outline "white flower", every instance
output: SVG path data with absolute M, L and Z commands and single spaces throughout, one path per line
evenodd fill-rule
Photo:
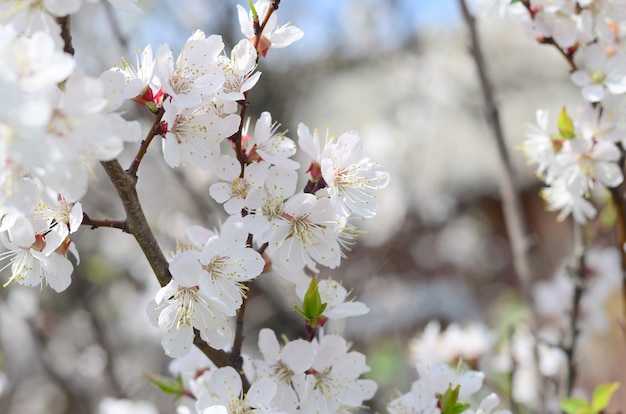
M 408 413 L 427 414 L 436 414 L 440 413 L 438 406 L 438 396 L 446 393 L 449 388 L 454 389 L 459 385 L 459 401 L 466 401 L 468 397 L 474 394 L 480 390 L 484 377 L 484 373 L 477 371 L 468 371 L 461 373 L 456 372 L 444 363 L 422 364 L 417 363 L 417 368 L 420 378 L 412 384 L 411 391 L 392 401 L 387 407 L 390 414 L 404 414 Z
M 157 50 L 155 67 L 154 71 L 159 80 L 164 91 L 171 97 L 173 105 L 180 108 L 190 108 L 200 105 L 203 100 L 210 100 L 222 86 L 224 82 L 224 75 L 218 64 L 218 57 L 224 47 L 221 36 L 213 35 L 206 38 L 203 32 L 197 30 L 182 47 L 175 64 L 172 52 L 168 45 L 160 45 Z
M 553 162 L 555 156 L 554 145 L 551 137 L 548 131 L 548 112 L 544 110 L 536 110 L 537 125 L 531 124 L 528 125 L 529 131 L 526 135 L 527 139 L 523 142 L 522 147 L 524 153 L 531 163 L 537 164 L 537 174 L 541 175 L 545 173 Z
M 262 206 L 265 182 L 270 164 L 264 161 L 256 162 L 246 166 L 243 176 L 240 178 L 241 166 L 238 160 L 228 155 L 223 155 L 217 160 L 215 170 L 217 175 L 222 181 L 212 184 L 209 190 L 209 194 L 219 203 L 224 203 L 224 208 L 228 214 L 235 214 L 240 212 L 244 209 L 249 210 L 253 210 Z
M 16 83 L 25 91 L 32 92 L 55 88 L 58 83 L 68 78 L 74 69 L 75 65 L 74 59 L 56 48 L 53 38 L 47 33 L 39 31 L 34 33 L 31 37 L 17 35 L 11 27 L 1 27 L 0 32 L 0 64 L 3 68 L 1 77 Z
M 277 388 L 275 383 L 267 378 L 262 378 L 253 382 L 249 390 L 246 394 L 243 393 L 241 377 L 234 368 L 228 366 L 220 368 L 213 373 L 209 381 L 209 388 L 210 392 L 203 394 L 197 402 L 196 407 L 198 414 L 216 414 L 239 413 L 261 414 L 262 413 L 282 413 L 274 408 L 271 403 Z
M 457 372 L 444 363 L 424 364 L 417 363 L 416 367 L 420 377 L 436 394 L 442 394 L 446 392 L 450 386 L 453 389 L 460 385 L 459 396 L 459 400 L 463 401 L 480 390 L 485 376 L 483 372 L 477 371 L 466 371 L 461 373 Z
M 616 143 L 626 139 L 626 132 L 620 124 L 620 114 L 608 105 L 604 105 L 595 107 L 591 104 L 585 104 L 579 108 L 579 114 L 576 128 L 585 139 L 590 140 L 605 140 Z
M 296 384 L 296 389 L 300 397 L 301 404 L 300 409 L 304 414 L 343 412 L 362 406 L 363 402 L 373 397 L 377 387 L 376 383 L 370 380 L 358 379 L 362 374 L 369 371 L 363 354 L 353 351 L 349 353 L 349 346 L 342 337 L 334 335 L 325 335 L 318 341 L 314 340 L 313 345 L 318 347 L 312 366 L 312 373 L 307 374 L 304 384 Z
M 54 251 L 46 251 L 45 233 L 37 233 L 31 221 L 22 216 L 14 216 L 10 218 L 3 218 L 2 228 L 9 227 L 5 232 L 0 233 L 0 241 L 8 251 L 0 254 L 0 260 L 10 259 L 9 263 L 0 268 L 0 272 L 10 266 L 12 275 L 4 285 L 5 287 L 13 281 L 25 286 L 38 286 L 43 287 L 44 283 L 57 292 L 64 291 L 70 285 L 73 266 L 66 256 L 67 251 L 71 250 L 77 257 L 77 253 L 69 239 L 64 240 L 60 246 L 55 246 Z M 7 219 L 12 220 L 9 225 L 3 222 Z
M 438 399 L 424 381 L 419 380 L 412 383 L 411 391 L 391 401 L 387 406 L 387 411 L 391 414 L 440 414 L 441 412 L 438 407 Z
M 230 59 L 225 56 L 220 56 L 219 61 L 219 65 L 223 72 L 224 76 L 224 82 L 223 89 L 219 94 L 219 100 L 236 102 L 245 98 L 244 93 L 250 90 L 257 82 L 261 74 L 260 72 L 253 73 L 256 68 L 256 64 L 257 54 L 252 44 L 247 40 L 243 38 L 232 50 Z
M 299 270 L 306 266 L 312 270 L 316 269 L 315 262 L 331 268 L 337 267 L 341 259 L 341 250 L 337 240 L 338 232 L 333 226 L 337 224 L 337 217 L 329 198 L 323 198 L 317 199 L 313 194 L 300 193 L 290 198 L 285 204 L 283 210 L 285 215 L 282 219 L 271 222 L 273 226 L 269 239 L 268 254 L 279 261 L 286 268 L 292 270 Z
M 273 401 L 275 405 L 284 409 L 288 412 L 295 412 L 299 403 L 299 398 L 294 387 L 294 383 L 304 383 L 305 372 L 311 368 L 314 356 L 314 346 L 309 342 L 301 339 L 288 342 L 281 348 L 274 332 L 270 329 L 264 328 L 259 333 L 259 348 L 265 360 L 254 360 L 257 378 L 268 377 L 277 384 L 277 391 Z
M 193 108 L 179 109 L 166 100 L 163 105 L 165 112 L 163 119 L 163 124 L 167 129 L 162 144 L 163 153 L 166 163 L 172 167 L 177 167 L 182 163 L 187 162 L 199 168 L 206 170 L 211 168 L 220 154 L 220 143 L 238 130 L 240 119 L 238 115 L 232 114 L 222 118 L 215 114 L 201 108 Z
M 279 48 L 286 47 L 303 37 L 303 31 L 296 27 L 286 24 L 282 26 L 277 26 L 277 15 L 273 12 L 266 25 L 262 34 L 262 38 L 259 44 L 259 51 L 264 57 L 270 47 Z M 254 40 L 255 36 L 253 19 L 251 12 L 247 12 L 245 8 L 240 5 L 237 5 L 239 21 L 242 33 L 250 40 Z M 263 20 L 270 6 L 270 0 L 258 0 L 253 4 L 261 22 Z
M 327 186 L 330 197 L 343 215 L 348 216 L 353 213 L 360 216 L 368 218 L 375 217 L 377 208 L 375 192 L 387 186 L 389 181 L 389 174 L 382 166 L 363 157 L 362 150 L 362 138 L 354 131 L 345 132 L 338 138 L 327 139 L 323 151 L 320 146 L 317 130 L 312 135 L 306 125 L 300 123 L 298 127 L 299 143 L 302 149 L 314 159 L 310 168 L 313 178 L 317 178 L 315 170 L 319 169 L 321 176 Z
M 125 99 L 135 99 L 138 103 L 143 103 L 154 100 L 161 90 L 159 79 L 154 76 L 154 72 L 155 60 L 153 54 L 152 47 L 149 43 L 144 49 L 136 52 L 136 65 L 132 66 L 127 60 L 123 59 L 121 63 L 109 70 L 104 72 L 100 78 L 104 81 L 111 110 L 120 106 Z
M 292 196 L 295 192 L 297 183 L 297 175 L 294 170 L 275 166 L 271 166 L 268 171 L 261 203 L 256 209 L 253 214 L 249 214 L 243 219 L 249 232 L 255 235 L 255 241 L 261 244 L 268 240 L 272 223 L 276 223 L 284 217 L 284 213 L 283 208 L 285 200 Z
M 564 180 L 567 186 L 584 194 L 588 193 L 593 187 L 596 181 L 607 187 L 615 187 L 623 181 L 623 173 L 617 164 L 621 155 L 619 148 L 612 142 L 605 140 L 594 141 L 582 138 L 575 138 L 564 142 L 561 150 L 555 158 L 555 167 L 558 178 Z
M 249 150 L 248 157 L 251 159 L 259 158 L 277 166 L 290 169 L 297 169 L 300 167 L 299 163 L 290 159 L 288 159 L 296 153 L 296 147 L 294 142 L 283 133 L 276 132 L 280 125 L 276 123 L 272 123 L 271 114 L 268 112 L 263 112 L 255 125 L 254 133 L 250 138 L 247 144 Z
M 586 70 L 578 70 L 571 74 L 571 81 L 578 86 L 582 87 L 581 91 L 584 99 L 590 102 L 598 102 L 603 100 L 605 96 L 605 90 L 612 94 L 622 94 L 626 92 L 626 56 L 620 53 L 608 57 L 602 45 L 598 44 L 593 44 L 586 47 L 583 51 L 583 56 Z
M 221 349 L 229 345 L 232 339 L 232 332 L 228 320 L 223 312 L 223 305 L 212 300 L 198 288 L 200 274 L 196 270 L 197 259 L 189 261 L 190 255 L 183 253 L 176 256 L 170 265 L 172 280 L 157 292 L 155 300 L 149 303 L 147 311 L 153 324 L 164 329 L 162 345 L 167 355 L 174 358 L 186 355 L 192 346 L 195 328 L 199 331 L 202 339 L 214 348 Z
M 552 211 L 561 210 L 556 220 L 562 221 L 572 212 L 575 221 L 581 224 L 585 224 L 589 220 L 595 218 L 597 212 L 594 206 L 583 196 L 577 190 L 573 190 L 565 184 L 563 180 L 557 180 L 549 187 L 543 188 L 540 192 L 541 197 L 546 201 L 548 209 Z
M 263 257 L 253 249 L 246 247 L 248 233 L 240 222 L 230 220 L 223 224 L 220 235 L 213 236 L 207 242 L 195 263 L 189 263 L 190 271 L 197 272 L 199 276 L 198 284 L 202 292 L 209 297 L 224 304 L 227 314 L 232 316 L 241 305 L 245 293 L 247 289 L 243 283 L 255 278 L 262 273 L 265 263 Z
M 439 321 L 430 321 L 424 329 L 423 333 L 412 340 L 410 346 L 411 352 L 415 361 L 421 363 L 430 363 L 439 362 L 452 363 L 458 360 L 459 358 L 470 363 L 475 363 L 490 349 L 493 344 L 495 339 L 493 334 L 489 331 L 485 325 L 480 323 L 471 323 L 464 327 L 461 327 L 457 324 L 450 324 L 442 333 Z
M 566 49 L 575 45 L 580 35 L 578 28 L 578 20 L 576 14 L 576 0 L 532 0 L 531 5 L 538 9 L 533 19 L 536 31 L 542 36 L 553 38 L 559 46 Z

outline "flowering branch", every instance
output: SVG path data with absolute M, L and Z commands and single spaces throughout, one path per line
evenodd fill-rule
M 248 95 L 248 91 L 243 92 L 244 99 L 238 102 L 241 106 L 240 115 L 240 123 L 238 131 L 234 135 L 229 138 L 235 145 L 236 156 L 242 167 L 240 177 L 244 177 L 244 166 L 245 162 L 242 144 L 242 135 L 247 109 L 249 103 L 247 99 Z M 253 22 L 255 36 L 253 42 L 254 47 L 257 53 L 256 62 L 258 64 L 260 56 L 265 54 L 258 49 L 263 36 L 263 32 L 271 16 L 278 8 L 280 0 L 273 0 L 270 3 L 267 11 L 261 24 L 259 24 L 258 17 Z

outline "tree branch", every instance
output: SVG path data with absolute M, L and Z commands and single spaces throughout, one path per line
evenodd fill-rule
M 112 182 L 120 198 L 127 216 L 126 223 L 128 232 L 134 236 L 153 270 L 161 286 L 167 285 L 171 279 L 171 275 L 169 271 L 169 264 L 156 240 L 148 223 L 140 203 L 136 190 L 136 179 L 131 172 L 125 172 L 117 160 L 102 162 L 101 163 Z
M 520 286 L 528 304 L 532 305 L 532 298 L 530 294 L 530 285 L 532 281 L 531 263 L 529 257 L 530 244 L 528 234 L 528 228 L 518 192 L 518 187 L 515 181 L 513 168 L 506 144 L 497 106 L 495 100 L 492 87 L 484 60 L 483 54 L 475 23 L 475 19 L 470 13 L 464 0 L 458 0 L 471 38 L 471 52 L 475 62 L 485 103 L 487 120 L 493 132 L 503 169 L 500 184 L 500 191 L 502 199 L 504 216 L 507 230 L 511 244 L 513 263 Z

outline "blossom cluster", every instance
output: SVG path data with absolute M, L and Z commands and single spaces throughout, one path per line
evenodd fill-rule
M 38 31 L 28 36 L 18 32 L 12 25 L 0 25 L 0 59 L 3 65 L 0 81 L 5 98 L 0 108 L 0 161 L 3 167 L 0 172 L 0 240 L 8 251 L 1 258 L 10 259 L 2 268 L 11 267 L 11 281 L 30 286 L 50 285 L 57 292 L 69 287 L 73 267 L 66 254 L 71 251 L 78 258 L 75 248 L 69 236 L 77 230 L 83 219 L 79 200 L 85 195 L 91 166 L 94 161 L 106 161 L 114 159 L 121 153 L 125 141 L 137 141 L 140 137 L 139 122 L 124 120 L 111 104 L 102 80 L 90 77 L 75 68 L 74 58 L 60 50 L 49 33 Z
M 359 375 L 370 370 L 365 363 L 365 355 L 355 351 L 350 351 L 348 343 L 341 336 L 327 335 L 310 342 L 302 339 L 290 341 L 281 346 L 272 330 L 263 328 L 259 335 L 259 347 L 263 358 L 249 360 L 251 383 L 249 392 L 243 392 L 241 377 L 232 367 L 218 368 L 208 366 L 200 375 L 192 374 L 189 382 L 196 400 L 194 407 L 199 414 L 222 412 L 313 413 L 326 413 L 350 411 L 360 407 L 363 401 L 371 398 L 376 390 L 376 383 L 371 380 L 359 379 Z M 174 372 L 181 374 L 188 373 L 190 364 L 179 364 L 174 365 Z
M 292 413 L 340 413 L 358 410 L 377 390 L 375 381 L 359 378 L 369 370 L 363 354 L 351 350 L 347 340 L 319 329 L 329 320 L 367 314 L 367 306 L 354 300 L 341 282 L 319 276 L 323 268 L 336 269 L 363 232 L 357 223 L 377 214 L 377 192 L 389 184 L 388 170 L 363 154 L 363 138 L 355 131 L 323 137 L 302 122 L 297 127 L 297 144 L 266 111 L 254 122 L 244 118 L 248 92 L 259 82 L 258 60 L 272 48 L 288 46 L 303 35 L 298 28 L 288 25 L 279 26 L 274 12 L 277 2 L 258 0 L 249 10 L 237 7 L 243 38 L 228 53 L 222 37 L 195 30 L 176 53 L 166 44 L 140 49 L 134 63 L 124 60 L 95 78 L 78 71 L 74 58 L 64 50 L 57 19 L 79 10 L 83 0 L 8 2 L 0 6 L 0 60 L 3 64 L 0 80 L 6 98 L 0 106 L 0 241 L 7 250 L 0 258 L 9 260 L 0 269 L 10 269 L 8 282 L 63 291 L 70 285 L 73 266 L 67 255 L 79 256 L 71 237 L 88 217 L 79 201 L 85 196 L 92 163 L 116 160 L 126 144 L 141 141 L 140 123 L 122 118 L 121 107 L 136 102 L 155 118 L 141 147 L 144 151 L 153 139 L 160 140 L 164 162 L 172 168 L 190 166 L 211 172 L 216 180 L 207 191 L 229 216 L 216 230 L 193 226 L 186 231 L 190 243 L 178 246 L 168 259 L 169 279 L 146 307 L 151 322 L 161 330 L 163 351 L 186 368 L 177 371 L 185 381 L 182 395 L 194 397 L 195 403 L 179 406 L 180 413 L 195 411 L 201 414 L 243 412 Z M 201 341 L 215 350 L 228 352 L 237 338 L 232 323 L 245 301 L 249 283 L 273 270 L 294 285 L 296 295 L 302 300 L 308 337 L 280 344 L 274 331 L 261 329 L 259 343 L 262 359 L 247 358 L 242 373 L 230 366 L 217 368 L 192 345 Z M 473 371 L 461 374 L 442 364 L 418 367 L 420 378 L 409 393 L 391 402 L 387 411 L 440 413 L 440 398 L 453 390 L 464 400 L 481 389 L 483 374 Z M 496 395 L 490 395 L 482 401 L 475 412 L 491 413 L 499 403 Z M 573 179 L 582 191 L 590 191 L 592 181 L 608 175 L 595 172 L 590 177 Z M 126 172 L 136 178 L 140 155 Z M 294 157 L 299 148 L 304 153 L 306 170 Z M 106 402 L 101 410 L 122 410 Z M 582 167 L 571 175 L 578 177 L 590 169 Z M 549 172 L 557 179 L 566 174 L 553 169 Z M 261 30 L 259 16 L 267 16 Z M 616 184 L 616 177 L 601 184 Z M 125 3 L 133 9 L 138 0 Z
M 526 7 L 534 35 L 541 42 L 553 42 L 567 59 L 572 69 L 571 81 L 581 89 L 581 94 L 586 103 L 580 105 L 575 111 L 564 107 L 557 119 L 556 128 L 550 125 L 547 111 L 537 110 L 537 125 L 531 125 L 523 148 L 530 162 L 537 165 L 537 173 L 548 186 L 541 192 L 549 208 L 560 211 L 559 221 L 572 214 L 577 223 L 584 223 L 597 216 L 597 209 L 590 200 L 595 196 L 602 196 L 602 189 L 618 187 L 623 181 L 623 172 L 619 165 L 626 136 L 623 121 L 620 116 L 623 95 L 626 91 L 626 52 L 619 41 L 622 35 L 622 26 L 626 16 L 623 2 L 606 0 L 545 2 L 532 0 L 516 7 Z

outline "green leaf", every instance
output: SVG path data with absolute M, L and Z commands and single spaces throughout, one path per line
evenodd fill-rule
M 455 389 L 452 389 L 450 383 L 448 390 L 442 395 L 438 396 L 441 408 L 441 414 L 460 414 L 470 408 L 470 404 L 462 402 L 458 402 L 458 397 L 460 389 L 460 385 L 457 385 Z
M 559 115 L 557 122 L 558 128 L 561 135 L 564 139 L 571 139 L 575 137 L 575 131 L 573 122 L 566 112 L 566 108 L 563 107 Z
M 252 0 L 249 0 L 249 5 L 251 12 L 253 21 L 258 22 L 259 19 L 258 14 L 255 8 Z
M 590 404 L 586 400 L 579 398 L 567 398 L 562 400 L 560 404 L 563 411 L 567 414 L 591 414 L 592 410 Z
M 321 297 L 319 293 L 317 279 L 313 278 L 312 277 L 310 285 L 304 297 L 302 309 L 295 307 L 295 310 L 299 313 L 314 327 L 316 326 L 316 322 L 322 315 L 328 304 L 322 302 Z
M 613 394 L 619 387 L 619 383 L 615 382 L 613 383 L 601 384 L 594 390 L 591 402 L 591 406 L 594 413 L 599 413 L 607 407 L 611 400 Z
M 176 378 L 169 377 L 156 374 L 143 373 L 143 377 L 162 391 L 166 394 L 176 395 L 178 398 L 184 394 L 184 386 L 180 375 Z
M 520 3 L 524 0 L 511 0 L 510 4 Z

